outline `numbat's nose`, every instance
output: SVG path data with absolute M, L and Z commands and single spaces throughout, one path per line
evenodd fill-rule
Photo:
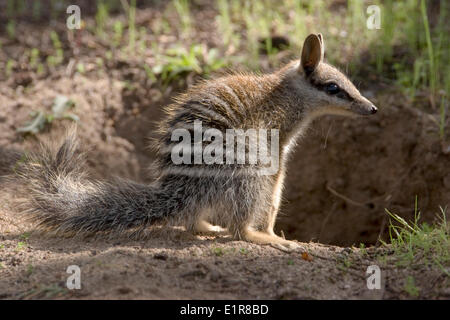
M 375 114 L 376 113 L 378 109 L 374 106 L 372 106 L 371 109 L 371 114 Z

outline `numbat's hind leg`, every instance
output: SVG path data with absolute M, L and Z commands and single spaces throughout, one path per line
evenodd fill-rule
M 201 233 L 210 233 L 223 234 L 227 232 L 227 230 L 219 226 L 217 226 L 213 225 L 206 221 L 202 219 L 198 220 L 195 226 L 195 231 Z

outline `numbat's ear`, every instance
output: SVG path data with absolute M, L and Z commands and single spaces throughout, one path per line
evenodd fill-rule
M 321 59 L 322 61 L 324 57 L 324 53 L 325 49 L 323 37 L 321 33 L 318 33 L 317 35 L 320 41 L 321 45 Z
M 304 71 L 307 76 L 312 73 L 320 62 L 323 60 L 324 53 L 324 49 L 323 38 L 321 34 L 316 35 L 311 33 L 305 40 L 302 51 L 301 60 L 301 67 Z

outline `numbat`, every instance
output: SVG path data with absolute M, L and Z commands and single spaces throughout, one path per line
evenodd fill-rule
M 29 155 L 17 165 L 16 172 L 28 188 L 26 196 L 26 211 L 42 231 L 62 236 L 115 235 L 126 232 L 135 238 L 143 235 L 146 228 L 153 224 L 167 223 L 184 226 L 191 232 L 228 232 L 235 238 L 259 244 L 269 244 L 284 250 L 299 249 L 299 244 L 276 235 L 273 230 L 280 204 L 288 156 L 296 140 L 316 117 L 327 114 L 348 115 L 368 115 L 376 113 L 377 109 L 372 103 L 362 96 L 349 79 L 334 67 L 324 62 L 324 42 L 321 34 L 311 34 L 305 40 L 300 60 L 293 61 L 274 73 L 264 75 L 244 74 L 233 74 L 199 83 L 177 98 L 175 102 L 166 108 L 167 115 L 160 125 L 155 145 L 157 159 L 154 166 L 158 178 L 148 185 L 121 180 L 113 182 L 92 181 L 83 170 L 83 158 L 77 151 L 77 141 L 75 131 L 71 129 L 62 145 L 56 150 L 44 145 L 39 153 Z M 264 171 L 268 163 L 276 163 L 275 170 Z M 270 132 L 270 137 L 264 137 L 264 132 Z

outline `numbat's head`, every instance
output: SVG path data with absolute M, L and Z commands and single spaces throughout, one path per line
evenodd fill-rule
M 367 99 L 363 97 L 349 79 L 342 73 L 332 66 L 324 62 L 324 41 L 321 34 L 311 34 L 306 38 L 304 43 L 300 62 L 293 63 L 289 65 L 281 72 L 285 74 L 285 79 L 289 81 L 289 86 L 300 94 L 306 111 L 313 115 L 332 114 L 352 115 L 350 114 L 367 115 L 377 113 L 377 108 Z

